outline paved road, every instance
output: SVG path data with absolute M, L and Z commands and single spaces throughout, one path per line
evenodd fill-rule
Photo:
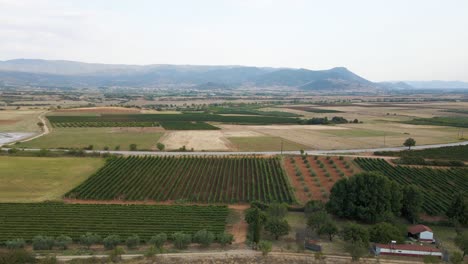
M 289 154 L 300 154 L 300 151 L 282 151 L 284 152 L 277 151 L 255 152 L 167 152 L 145 151 L 111 151 L 98 150 L 94 151 L 84 151 L 90 153 L 106 153 L 126 155 L 171 155 L 175 156 L 186 155 L 194 155 L 199 156 L 203 155 L 210 156 L 237 155 L 266 155 Z M 339 154 L 345 154 L 360 153 L 380 151 L 399 151 L 406 150 L 406 147 L 389 147 L 385 148 L 378 148 L 356 149 L 332 150 L 306 150 L 306 152 L 311 155 Z M 453 146 L 468 145 L 468 141 L 461 142 L 441 144 L 423 145 L 412 147 L 413 150 L 429 149 L 442 147 Z M 37 151 L 40 149 L 23 149 L 29 151 Z M 52 151 L 62 151 L 64 150 L 53 149 L 49 149 Z M 7 147 L 2 149 L 8 149 Z

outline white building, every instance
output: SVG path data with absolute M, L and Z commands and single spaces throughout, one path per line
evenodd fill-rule
M 409 256 L 422 257 L 430 255 L 442 258 L 443 254 L 439 249 L 433 247 L 427 246 L 414 245 L 406 244 L 374 244 L 375 255 L 388 255 Z
M 433 231 L 428 227 L 424 225 L 414 225 L 409 227 L 408 228 L 408 237 L 411 237 L 418 240 L 418 241 L 425 242 L 431 242 L 429 243 L 435 242 L 434 238 L 433 237 Z

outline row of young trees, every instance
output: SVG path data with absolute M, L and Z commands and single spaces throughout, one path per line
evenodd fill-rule
M 197 232 L 193 236 L 183 232 L 176 232 L 169 237 L 164 233 L 160 233 L 150 238 L 146 243 L 161 251 L 165 243 L 170 239 L 176 249 L 185 249 L 191 243 L 197 243 L 206 248 L 216 241 L 223 246 L 233 243 L 233 235 L 225 232 L 217 234 L 205 229 Z M 79 237 L 79 244 L 89 249 L 94 245 L 100 244 L 104 245 L 105 249 L 110 250 L 115 248 L 124 242 L 128 249 L 135 249 L 139 247 L 141 243 L 145 242 L 136 234 L 130 236 L 123 240 L 119 235 L 110 235 L 104 238 L 94 233 L 87 232 Z M 61 235 L 56 237 L 38 235 L 32 239 L 32 246 L 34 250 L 51 250 L 55 248 L 63 250 L 67 249 L 73 242 L 72 238 L 65 235 Z M 26 241 L 23 239 L 15 239 L 4 242 L 7 249 L 20 249 L 26 247 Z

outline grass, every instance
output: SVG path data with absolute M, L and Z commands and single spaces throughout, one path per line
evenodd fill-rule
M 281 150 L 281 142 L 283 142 L 283 150 L 290 151 L 310 148 L 307 146 L 283 139 L 281 137 L 267 136 L 261 136 L 259 137 L 232 137 L 228 138 L 235 146 L 239 151 L 266 151 Z
M 104 160 L 99 158 L 53 158 L 31 157 L 6 157 L 2 156 L 0 159 L 0 202 L 35 202 L 59 199 L 68 191 L 79 184 L 104 165 Z
M 0 112 L 0 132 L 40 132 L 40 130 L 36 123 L 39 122 L 38 116 L 42 112 L 38 110 L 4 110 Z
M 450 252 L 457 251 L 461 253 L 463 253 L 455 244 L 454 240 L 456 236 L 456 232 L 454 227 L 438 226 L 432 225 L 428 226 L 432 229 L 437 240 L 441 241 L 444 248 L 448 250 Z M 467 232 L 466 228 L 465 227 L 465 232 Z
M 154 130 L 142 128 L 129 129 L 123 128 L 55 128 L 51 133 L 28 142 L 21 143 L 16 147 L 43 148 L 83 148 L 93 144 L 94 149 L 98 149 L 102 150 L 106 146 L 113 150 L 118 144 L 121 150 L 128 150 L 130 144 L 137 144 L 138 149 L 150 149 L 154 147 L 164 132 L 154 132 Z

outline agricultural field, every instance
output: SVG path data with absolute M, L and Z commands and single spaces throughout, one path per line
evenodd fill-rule
M 302 149 L 307 149 L 308 146 L 287 140 L 282 139 L 281 137 L 265 136 L 257 136 L 255 137 L 228 137 L 229 141 L 234 145 L 234 148 L 240 151 L 271 151 L 273 150 L 278 151 L 282 149 L 285 151 L 296 151 Z
M 289 178 L 294 187 L 298 199 L 301 203 L 305 203 L 311 199 L 324 201 L 328 200 L 330 190 L 335 183 L 335 182 L 344 177 L 348 177 L 352 176 L 360 171 L 358 167 L 353 163 L 352 159 L 343 157 L 331 156 L 286 156 L 284 160 L 286 171 Z
M 289 182 L 284 172 L 279 158 L 247 157 L 174 157 L 170 156 L 162 157 L 138 157 L 133 156 L 110 159 L 107 164 L 83 183 L 67 193 L 66 197 L 71 199 L 96 200 L 120 200 L 135 201 L 139 200 L 170 201 L 181 200 L 185 201 L 209 203 L 242 203 L 256 200 L 267 202 L 277 201 L 291 203 L 295 201 Z
M 198 122 L 178 121 L 165 121 L 161 123 L 162 128 L 163 127 L 167 130 L 218 130 L 221 129 L 217 127 L 204 122 L 196 121 Z
M 45 111 L 37 110 L 2 110 L 0 113 L 0 132 L 33 132 L 37 133 L 41 131 L 37 124 L 39 121 L 38 116 Z
M 0 210 L 2 214 L 0 218 L 0 242 L 21 237 L 29 242 L 35 236 L 40 235 L 53 236 L 66 235 L 77 241 L 79 237 L 87 232 L 95 233 L 103 237 L 110 235 L 118 235 L 124 240 L 129 236 L 135 234 L 139 235 L 141 239 L 146 240 L 159 233 L 171 234 L 179 231 L 191 234 L 203 229 L 217 233 L 224 232 L 228 208 L 224 206 L 181 206 L 175 205 L 171 206 L 161 205 L 109 205 L 87 204 L 39 203 L 30 204 L 0 203 Z
M 97 116 L 62 116 L 52 115 L 47 117 L 51 123 L 53 127 L 70 127 L 105 126 L 125 126 L 121 123 L 129 123 L 129 125 L 144 126 L 155 126 L 163 122 L 185 122 L 217 122 L 228 123 L 251 124 L 293 124 L 298 122 L 297 119 L 284 117 L 256 116 L 225 116 L 212 114 L 192 113 L 185 113 L 183 114 L 104 114 Z
M 383 156 L 401 156 L 418 157 L 428 159 L 436 159 L 455 160 L 459 160 L 468 161 L 468 145 L 461 146 L 454 146 L 437 148 L 431 149 L 417 150 L 405 151 L 393 152 L 389 151 L 377 152 L 373 153 L 376 155 Z
M 464 117 L 457 117 L 454 116 L 450 117 L 443 117 L 421 118 L 415 119 L 405 122 L 409 124 L 423 125 L 427 125 L 446 126 L 451 126 L 455 127 L 468 128 L 468 118 Z
M 104 165 L 104 160 L 99 158 L 57 158 L 35 157 L 16 157 L 0 156 L 0 202 L 36 202 L 61 199 L 64 194 L 85 180 L 92 174 L 96 172 L 100 167 Z
M 452 195 L 459 192 L 468 193 L 468 169 L 463 168 L 438 169 L 409 167 L 403 166 L 393 166 L 382 159 L 356 158 L 355 161 L 363 170 L 379 172 L 393 180 L 404 185 L 413 184 L 424 190 L 424 199 L 423 208 L 426 213 L 430 215 L 444 215 L 452 200 Z
M 160 128 L 129 128 L 115 127 L 113 128 L 55 128 L 48 134 L 38 138 L 16 145 L 16 147 L 23 148 L 84 148 L 93 145 L 93 149 L 101 150 L 107 147 L 111 150 L 113 150 L 118 146 L 120 146 L 120 150 L 129 150 L 129 144 L 136 144 L 138 149 L 144 149 L 149 150 L 156 149 L 156 144 L 162 135 L 164 130 Z

